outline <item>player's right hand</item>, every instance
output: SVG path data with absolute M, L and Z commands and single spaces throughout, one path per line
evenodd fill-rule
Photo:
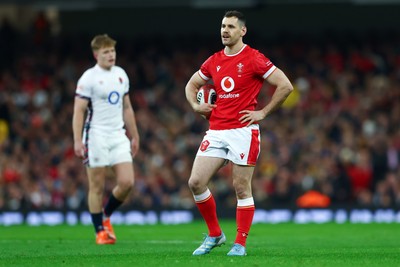
M 74 151 L 76 156 L 83 159 L 84 157 L 85 159 L 86 146 L 81 142 L 75 142 L 74 145 Z
M 195 112 L 200 113 L 202 115 L 207 116 L 207 115 L 209 116 L 213 109 L 217 107 L 217 106 L 218 105 L 214 104 L 202 103 L 204 104 L 200 104 L 196 105 Z

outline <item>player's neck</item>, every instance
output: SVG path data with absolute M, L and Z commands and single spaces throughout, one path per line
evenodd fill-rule
M 110 71 L 112 67 L 113 66 L 101 64 L 98 63 L 97 65 L 102 69 L 108 71 Z
M 242 48 L 246 45 L 242 42 L 239 42 L 234 45 L 232 46 L 225 46 L 225 47 L 224 51 L 226 55 L 232 55 L 237 54 L 240 50 L 241 52 Z

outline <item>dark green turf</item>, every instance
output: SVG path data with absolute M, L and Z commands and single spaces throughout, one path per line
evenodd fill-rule
M 249 255 L 245 257 L 231 257 L 225 256 L 234 240 L 236 225 L 231 221 L 223 221 L 221 224 L 228 239 L 226 245 L 215 249 L 208 255 L 198 257 L 190 255 L 200 243 L 203 237 L 202 233 L 206 232 L 205 225 L 201 222 L 183 225 L 124 226 L 114 225 L 118 240 L 116 245 L 99 246 L 94 244 L 94 234 L 91 226 L 46 226 L 34 227 L 22 226 L 0 227 L 0 266 L 132 266 L 170 266 L 174 267 L 187 266 L 239 266 L 243 267 L 260 266 L 378 266 L 383 267 L 400 266 L 400 224 L 309 224 L 305 225 L 287 224 L 258 224 L 254 225 L 249 236 L 247 250 Z

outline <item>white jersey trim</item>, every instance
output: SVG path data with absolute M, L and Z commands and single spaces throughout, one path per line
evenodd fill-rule
M 198 72 L 198 73 L 202 79 L 207 81 L 211 79 L 210 78 L 204 75 L 201 71 L 200 69 Z
M 264 80 L 265 79 L 276 69 L 276 66 L 272 66 L 263 76 Z
M 225 56 L 232 57 L 237 55 L 241 53 L 247 45 L 245 43 L 242 48 L 236 53 L 231 55 L 227 54 L 226 53 L 224 48 L 224 52 Z

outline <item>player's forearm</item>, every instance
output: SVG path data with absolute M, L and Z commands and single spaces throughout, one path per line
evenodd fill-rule
M 73 138 L 74 142 L 81 142 L 82 140 L 83 123 L 84 119 L 84 113 L 79 111 L 76 111 L 76 109 L 73 115 L 72 126 L 73 134 Z
M 84 120 L 86 109 L 88 104 L 88 100 L 83 99 L 79 97 L 75 97 L 74 108 L 72 123 L 73 136 L 74 140 L 75 143 L 80 142 L 82 142 L 82 135 L 84 124 Z
M 196 111 L 198 104 L 196 97 L 197 95 L 197 88 L 192 84 L 188 83 L 185 89 L 186 98 L 190 105 L 191 105 L 192 109 Z
M 198 72 L 197 72 L 192 75 L 192 76 L 186 86 L 185 89 L 186 98 L 189 103 L 194 111 L 197 112 L 199 109 L 199 104 L 197 101 L 197 93 L 200 87 L 204 85 L 206 82 L 199 76 Z
M 137 141 L 139 141 L 139 135 L 136 122 L 135 115 L 134 111 L 131 109 L 126 109 L 128 108 L 124 109 L 124 122 L 127 130 L 131 137 Z
M 265 117 L 267 116 L 280 107 L 294 89 L 290 83 L 285 83 L 285 84 L 280 85 L 276 88 L 275 92 L 272 97 L 270 102 L 262 109 L 265 115 Z

